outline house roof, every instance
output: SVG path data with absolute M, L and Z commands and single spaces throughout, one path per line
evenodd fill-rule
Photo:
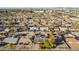
M 48 38 L 46 37 L 48 36 L 38 34 L 36 36 L 35 34 L 35 39 L 33 40 L 38 41 L 42 41 Z
M 21 42 L 26 43 L 31 42 L 29 38 L 25 37 L 21 37 L 19 41 L 19 44 Z
M 3 42 L 15 44 L 18 42 L 18 38 L 8 37 L 4 39 Z
M 73 21 L 79 21 L 79 18 L 77 17 L 71 17 L 70 19 Z

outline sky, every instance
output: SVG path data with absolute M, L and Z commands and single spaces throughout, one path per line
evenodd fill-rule
M 0 7 L 79 7 L 79 1 L 77 0 L 0 0 Z

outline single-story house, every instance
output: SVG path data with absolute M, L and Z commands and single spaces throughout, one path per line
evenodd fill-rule
M 38 31 L 40 29 L 38 27 L 32 26 L 34 27 L 29 27 L 29 30 L 32 31 Z
M 48 31 L 49 30 L 48 27 L 42 26 L 40 27 L 40 31 Z
M 19 39 L 17 38 L 12 37 L 8 37 L 4 39 L 3 42 L 13 44 L 17 44 Z
M 71 34 L 66 34 L 65 37 L 68 38 L 74 38 L 75 36 Z
M 41 42 L 46 39 L 49 38 L 45 35 L 40 34 L 36 34 L 34 40 L 36 42 Z
M 28 27 L 29 29 L 27 30 L 32 31 L 48 31 L 50 29 L 46 26 L 30 26 Z
M 66 31 L 68 29 L 66 28 L 60 28 L 61 31 Z
M 74 16 L 70 18 L 72 21 L 79 21 L 79 18 L 75 16 Z
M 24 45 L 31 43 L 32 43 L 30 39 L 25 36 L 22 36 L 19 41 L 18 43 L 21 44 L 26 44 Z

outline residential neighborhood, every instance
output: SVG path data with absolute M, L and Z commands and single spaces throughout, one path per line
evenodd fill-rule
M 3 8 L 5 9 L 0 9 L 0 48 L 1 52 L 3 49 L 3 51 L 7 50 L 14 51 L 18 50 L 25 51 L 34 51 L 32 50 L 39 51 L 37 50 L 42 51 L 53 51 L 57 50 L 64 51 L 62 50 L 68 51 L 79 50 L 79 8 L 5 8 L 7 9 Z

